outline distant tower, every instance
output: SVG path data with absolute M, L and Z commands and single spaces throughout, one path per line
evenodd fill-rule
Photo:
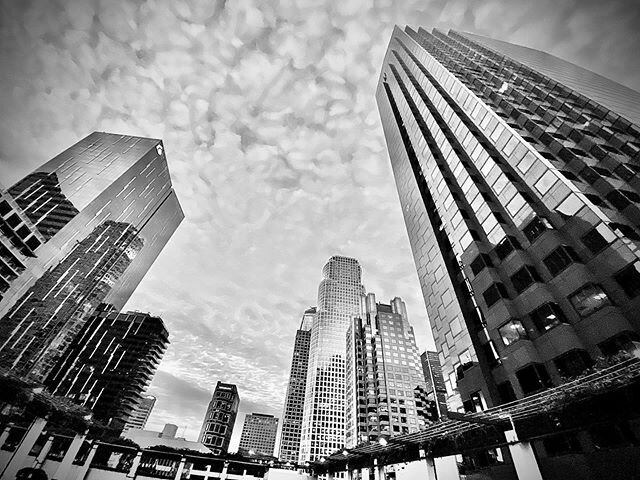
M 111 305 L 100 305 L 65 352 L 45 382 L 47 389 L 54 395 L 65 396 L 92 410 L 94 418 L 119 431 L 123 429 L 136 406 L 141 394 L 148 385 L 169 342 L 168 333 L 161 318 L 144 313 L 134 312 L 120 313 Z
M 310 338 L 311 340 L 311 329 L 316 313 L 316 308 L 312 307 L 304 312 L 301 324 L 296 334 L 289 380 L 284 408 L 279 456 L 280 461 L 297 463 L 300 449 L 301 426 L 302 422 L 308 365 Z
M 373 292 L 363 297 L 362 315 L 353 319 L 346 336 L 347 359 L 346 366 L 346 445 L 349 449 L 361 443 L 402 434 L 416 432 L 434 418 L 427 402 L 427 392 L 413 330 L 409 323 L 404 302 L 398 296 L 388 304 L 377 303 Z
M 430 398 L 436 402 L 437 412 L 439 417 L 446 417 L 447 409 L 446 399 L 447 395 L 439 359 L 438 353 L 434 351 L 426 351 L 421 354 L 420 358 L 427 388 L 427 392 Z
M 245 452 L 253 452 L 257 455 L 273 456 L 274 452 L 278 422 L 278 418 L 268 415 L 256 413 L 245 415 L 245 419 L 239 445 L 239 449 Z
M 151 395 L 147 395 L 140 398 L 140 400 L 134 408 L 125 425 L 123 431 L 126 431 L 130 429 L 144 429 L 147 421 L 156 402 L 156 397 Z
M 305 396 L 299 463 L 317 459 L 332 453 L 343 446 L 345 441 L 345 334 L 354 317 L 359 315 L 361 298 L 364 293 L 364 288 L 361 283 L 361 267 L 356 259 L 333 255 L 323 269 L 323 279 L 319 285 L 317 313 L 312 326 L 306 391 Z
M 213 453 L 217 455 L 227 453 L 238 410 L 240 400 L 236 385 L 225 383 L 218 381 L 211 400 L 208 406 L 199 437 L 199 442 L 210 448 Z
M 525 397 L 585 372 L 599 357 L 630 348 L 640 335 L 640 93 L 544 52 L 468 33 L 395 27 L 383 64 L 376 96 L 397 189 L 437 351 L 440 355 L 450 411 L 475 411 Z
M 0 193 L 0 365 L 35 381 L 44 381 L 62 354 L 99 303 L 105 302 L 121 309 L 182 220 L 183 213 L 172 187 L 161 140 L 94 132 L 16 183 L 6 191 Z

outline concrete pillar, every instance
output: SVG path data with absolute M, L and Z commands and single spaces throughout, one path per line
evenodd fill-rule
M 180 480 L 185 466 L 186 461 L 186 457 L 182 456 L 179 463 L 174 480 Z
M 415 469 L 420 471 L 421 478 L 425 480 L 437 480 L 438 478 L 436 474 L 435 464 L 433 458 L 424 458 L 419 461 L 419 466 Z
M 129 471 L 126 476 L 126 478 L 135 478 L 137 473 L 137 470 L 139 466 L 141 459 L 142 455 L 142 451 L 139 451 L 134 458 L 132 465 Z
M 328 480 L 334 480 L 334 473 L 332 472 L 328 472 L 327 476 Z
M 96 453 L 98 447 L 98 443 L 94 443 L 84 463 L 79 470 L 75 480 L 84 480 L 91 465 L 93 459 Z
M 211 465 L 206 465 L 205 472 L 205 480 L 208 480 L 210 475 Z
M 353 469 L 350 468 L 349 465 L 346 465 L 346 480 L 353 480 Z
M 360 472 L 361 478 L 361 479 L 365 480 L 369 480 L 370 476 L 370 469 L 368 468 L 362 468 Z
M 32 423 L 3 471 L 0 474 L 0 478 L 13 479 L 21 468 L 32 466 L 29 463 L 28 454 L 31 450 L 42 432 L 47 422 L 44 418 L 36 418 Z
M 505 437 L 509 443 L 509 450 L 513 460 L 514 466 L 519 480 L 543 480 L 535 454 L 529 442 L 519 442 L 516 431 L 514 430 L 505 431 Z
M 434 463 L 436 474 L 438 480 L 459 480 L 460 478 L 456 458 L 455 456 L 449 456 L 445 457 L 434 458 Z
M 2 447 L 6 441 L 14 425 L 13 423 L 9 423 L 5 428 L 0 436 L 0 447 Z
M 229 461 L 225 461 L 224 464 L 223 469 L 219 478 L 221 479 L 219 480 L 226 480 L 228 472 Z
M 54 440 L 54 436 L 50 435 L 47 439 L 45 444 L 36 458 L 33 464 L 33 468 L 41 468 L 44 463 L 49 452 L 52 446 Z
M 86 434 L 77 434 L 72 441 L 63 458 L 58 468 L 52 478 L 52 480 L 66 480 L 69 476 L 73 462 L 86 438 Z
M 374 473 L 374 479 L 377 480 L 385 480 L 384 466 L 378 464 L 378 459 L 374 459 L 374 467 L 373 465 Z

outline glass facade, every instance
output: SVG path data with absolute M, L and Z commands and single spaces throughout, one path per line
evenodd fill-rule
M 285 401 L 279 455 L 281 461 L 297 463 L 299 455 L 301 431 L 308 366 L 310 339 L 311 341 L 311 330 L 317 309 L 313 307 L 305 311 L 300 327 L 296 334 L 289 380 Z
M 206 446 L 216 455 L 227 453 L 236 418 L 240 400 L 236 385 L 228 384 L 218 381 L 211 400 L 208 406 L 199 437 L 198 441 Z
M 169 334 L 161 318 L 138 312 L 119 313 L 113 306 L 104 304 L 96 309 L 45 381 L 45 386 L 54 396 L 64 396 L 92 411 L 93 418 L 120 432 L 139 402 L 141 394 L 149 383 L 169 342 Z M 153 402 L 146 412 L 148 418 Z
M 303 416 L 299 462 L 303 463 L 310 460 L 315 460 L 332 453 L 343 446 L 345 442 L 345 336 L 352 319 L 359 315 L 361 298 L 364 294 L 364 288 L 361 283 L 361 268 L 356 259 L 333 255 L 323 269 L 323 279 L 319 285 L 317 312 L 311 330 L 309 361 Z
M 346 447 L 351 448 L 362 443 L 418 431 L 435 418 L 435 405 L 427 400 L 427 389 L 413 330 L 409 323 L 404 302 L 396 296 L 389 304 L 376 303 L 375 294 L 369 293 L 363 300 L 362 314 L 353 320 L 346 337 Z
M 23 242 L 22 249 L 16 236 L 6 229 L 6 235 L 0 239 L 3 262 L 13 270 L 2 269 L 12 278 L 0 301 L 0 361 L 2 365 L 42 382 L 98 304 L 105 301 L 120 310 L 184 217 L 172 187 L 161 140 L 94 132 L 8 189 L 1 204 L 3 220 L 15 224 L 16 211 L 20 213 L 17 235 Z
M 629 286 L 640 270 L 640 127 L 634 123 L 633 113 L 614 106 L 613 100 L 637 107 L 636 94 L 587 74 L 575 79 L 577 70 L 557 58 L 545 67 L 526 62 L 524 56 L 468 34 L 395 28 L 385 59 L 378 87 L 377 100 L 404 217 L 442 369 L 450 410 L 473 410 L 523 396 L 563 380 L 556 361 L 572 350 L 596 359 L 618 338 L 638 339 L 640 320 L 634 312 L 640 305 L 640 290 Z
M 251 454 L 273 456 L 278 426 L 278 418 L 268 415 L 256 413 L 252 413 L 245 416 L 243 428 L 239 444 L 239 451 L 248 452 L 254 452 Z

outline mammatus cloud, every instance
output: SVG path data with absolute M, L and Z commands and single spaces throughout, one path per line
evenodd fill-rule
M 541 48 L 640 90 L 640 74 L 636 55 L 640 41 L 638 8 L 635 2 L 487 0 L 428 1 L 354 0 L 337 2 L 224 0 L 177 0 L 15 2 L 0 0 L 0 179 L 7 186 L 94 129 L 163 138 L 174 183 L 187 217 L 128 305 L 164 317 L 172 341 L 150 390 L 159 397 L 149 427 L 160 428 L 165 421 L 178 424 L 189 439 L 195 439 L 216 380 L 239 384 L 242 413 L 258 412 L 281 415 L 294 335 L 304 308 L 314 304 L 322 266 L 333 253 L 357 257 L 363 266 L 365 286 L 383 302 L 397 295 L 405 299 L 422 348 L 428 344 L 426 317 L 388 161 L 374 98 L 377 76 L 394 23 L 457 28 Z M 243 415 L 239 416 L 232 446 L 237 446 Z

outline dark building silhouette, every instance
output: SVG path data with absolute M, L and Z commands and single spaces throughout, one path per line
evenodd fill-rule
M 42 382 L 98 304 L 104 302 L 121 309 L 184 217 L 172 187 L 161 140 L 94 132 L 1 193 L 0 202 L 0 366 Z
M 299 454 L 303 413 L 311 334 L 311 329 L 317 308 L 313 307 L 304 312 L 300 327 L 296 333 L 289 380 L 285 401 L 279 453 L 279 459 L 286 462 L 297 463 Z
M 208 406 L 199 437 L 199 442 L 205 445 L 216 455 L 227 453 L 236 418 L 240 400 L 237 388 L 234 384 L 229 384 L 218 381 L 211 400 Z
M 438 353 L 434 351 L 424 351 L 420 357 L 426 384 L 426 388 L 429 399 L 435 402 L 436 406 L 436 410 L 438 417 L 446 417 L 447 409 L 446 398 L 447 394 L 440 364 Z
M 640 94 L 616 83 L 544 53 L 465 33 L 417 30 L 395 28 L 385 59 L 376 95 L 404 217 L 444 377 L 450 411 L 473 411 L 524 397 L 581 373 L 599 357 L 630 346 L 640 330 L 640 173 Z
M 93 313 L 45 381 L 45 386 L 54 395 L 65 396 L 90 409 L 94 418 L 118 431 L 122 430 L 139 402 L 141 394 L 149 383 L 169 342 L 168 333 L 161 318 L 138 312 L 119 313 L 113 306 L 102 304 Z

